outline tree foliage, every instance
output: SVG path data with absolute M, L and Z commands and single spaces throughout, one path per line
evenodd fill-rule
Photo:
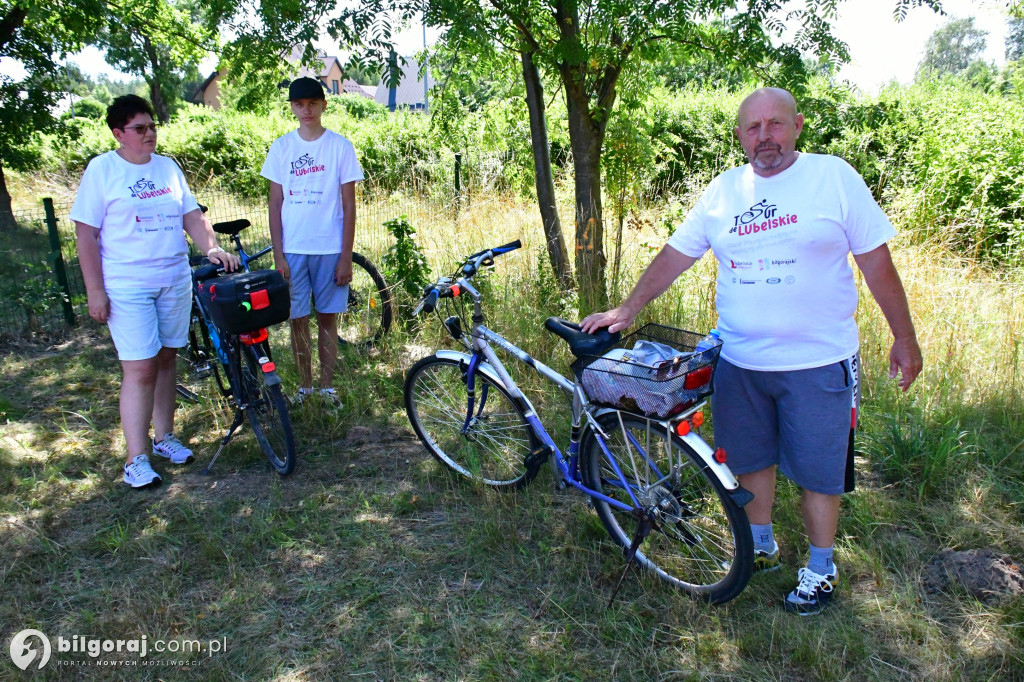
M 920 81 L 936 78 L 945 75 L 959 75 L 968 70 L 986 49 L 988 32 L 976 27 L 973 16 L 964 19 L 952 20 L 935 31 L 929 38 L 926 44 L 924 57 L 918 66 L 916 79 Z

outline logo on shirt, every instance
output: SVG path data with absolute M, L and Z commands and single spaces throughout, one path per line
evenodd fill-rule
M 324 164 L 317 165 L 313 158 L 307 153 L 290 163 L 291 169 L 289 173 L 298 177 L 311 173 L 322 172 L 326 169 Z
M 162 196 L 171 193 L 171 189 L 168 187 L 157 189 L 153 181 L 141 177 L 137 182 L 130 186 L 129 190 L 133 198 L 141 199 L 145 199 Z
M 743 270 L 752 268 L 752 262 L 748 261 L 736 261 L 730 259 L 730 267 L 733 269 L 741 269 Z
M 734 216 L 734 225 L 728 233 L 736 233 L 740 236 L 757 233 L 796 223 L 798 218 L 794 213 L 783 216 L 778 216 L 778 207 L 774 204 L 768 204 L 766 200 L 761 200 L 739 215 Z

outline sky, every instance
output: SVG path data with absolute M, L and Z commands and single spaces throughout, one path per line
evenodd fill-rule
M 840 4 L 835 33 L 849 45 L 852 61 L 841 69 L 840 77 L 849 80 L 866 92 L 873 94 L 893 79 L 905 84 L 911 82 L 929 36 L 939 27 L 950 20 L 974 16 L 976 26 L 988 32 L 986 60 L 1001 65 L 1004 61 L 1004 43 L 1007 21 L 1001 12 L 1006 0 L 943 0 L 946 16 L 942 16 L 925 7 L 910 10 L 904 22 L 897 24 L 891 15 L 897 0 L 847 0 Z M 95 76 L 104 73 L 113 78 L 124 77 L 104 63 L 101 51 L 90 48 L 70 58 L 88 74 Z M 398 41 L 401 54 L 410 56 L 423 47 L 423 34 L 421 26 L 414 26 L 400 34 Z M 329 54 L 340 54 L 329 42 L 317 44 Z M 201 66 L 204 76 L 216 66 L 212 58 Z M 0 62 L 0 72 L 13 74 L 10 65 Z M 428 41 L 432 41 L 437 33 L 428 31 Z

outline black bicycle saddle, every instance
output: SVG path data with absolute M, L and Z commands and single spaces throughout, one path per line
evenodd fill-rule
M 549 317 L 545 322 L 545 328 L 569 343 L 570 352 L 576 357 L 591 355 L 600 355 L 619 341 L 621 337 L 621 332 L 610 333 L 607 328 L 602 328 L 592 335 L 581 331 L 579 323 L 574 323 L 558 317 Z

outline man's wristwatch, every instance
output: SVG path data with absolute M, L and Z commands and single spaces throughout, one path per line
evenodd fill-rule
M 222 253 L 226 253 L 226 252 L 223 248 L 219 246 L 215 246 L 208 251 L 206 255 L 209 256 L 210 254 L 219 252 Z

